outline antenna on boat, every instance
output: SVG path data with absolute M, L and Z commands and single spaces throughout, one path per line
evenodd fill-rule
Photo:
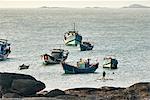
M 75 22 L 74 24 L 74 32 L 75 30 Z
M 62 47 L 61 44 L 59 45 L 61 50 Z

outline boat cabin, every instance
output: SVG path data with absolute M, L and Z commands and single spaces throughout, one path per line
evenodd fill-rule
M 69 38 L 68 37 L 77 35 L 79 33 L 76 31 L 69 31 L 67 32 L 66 32 L 64 36 L 65 40 L 67 39 L 65 38 Z
M 117 66 L 118 62 L 115 58 L 111 57 L 105 57 L 103 61 L 103 68 L 106 68 L 117 69 Z
M 84 46 L 85 45 L 91 46 L 91 43 L 89 42 L 83 42 Z
M 9 52 L 10 52 L 10 44 L 6 42 L 8 41 L 4 39 L 0 39 L 0 52 L 1 54 L 5 54 Z
M 63 56 L 63 54 L 64 50 L 62 49 L 53 49 L 51 53 L 52 56 L 56 58 L 62 58 Z

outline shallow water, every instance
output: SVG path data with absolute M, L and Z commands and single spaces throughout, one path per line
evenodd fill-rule
M 40 80 L 46 84 L 46 89 L 49 90 L 57 88 L 61 89 L 65 89 L 77 87 L 90 87 L 113 86 L 121 86 L 126 87 L 137 82 L 150 81 L 150 65 L 150 13 L 150 9 L 98 9 L 90 8 L 78 9 L 60 8 L 42 9 L 0 9 L 0 37 L 8 39 L 11 44 L 11 49 L 12 51 L 8 60 L 0 62 L 0 72 L 10 72 L 28 74 L 33 76 L 37 79 Z M 42 65 L 42 62 L 40 56 L 45 53 L 50 53 L 50 50 L 54 48 L 61 48 L 66 49 L 70 52 L 68 57 L 67 62 L 74 63 L 81 58 L 91 58 L 93 61 L 98 60 L 100 64 L 98 70 L 97 68 L 96 73 L 90 74 L 65 75 L 61 65 L 54 65 L 46 66 Z M 83 40 L 92 42 L 94 45 L 94 49 L 91 51 L 80 52 L 79 47 L 68 47 L 64 45 L 63 38 L 64 33 L 69 30 L 73 28 L 74 21 L 76 23 L 76 27 L 79 32 L 83 37 Z M 118 69 L 114 70 L 104 69 L 101 67 L 103 58 L 108 55 L 113 55 L 119 60 Z M 30 64 L 30 68 L 26 70 L 18 70 L 18 66 L 24 63 L 25 64 Z M 101 81 L 103 80 L 96 80 L 101 77 L 104 70 L 106 71 L 106 77 L 114 80 Z

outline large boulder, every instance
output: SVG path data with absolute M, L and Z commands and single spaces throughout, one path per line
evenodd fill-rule
M 16 79 L 18 80 L 14 80 L 12 83 L 11 89 L 16 91 L 22 95 L 26 96 L 34 94 L 36 94 L 36 92 L 38 92 L 44 89 L 45 88 L 45 84 L 39 81 L 27 79 Z
M 35 78 L 29 75 L 20 74 L 12 73 L 1 73 L 0 71 L 0 86 L 3 88 L 7 89 L 11 88 L 12 81 L 16 79 L 24 79 L 37 80 Z
M 20 74 L 12 73 L 0 73 L 0 97 L 11 97 L 11 96 L 13 97 L 14 96 L 15 98 L 16 94 L 20 95 L 24 97 L 25 96 L 33 95 L 42 90 L 45 88 L 45 84 L 39 81 L 38 81 L 33 77 L 29 75 Z M 8 93 L 10 94 L 7 94 Z

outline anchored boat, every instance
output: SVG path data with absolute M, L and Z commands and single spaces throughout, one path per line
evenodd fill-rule
M 45 65 L 50 64 L 58 64 L 62 61 L 65 61 L 67 58 L 69 53 L 68 50 L 58 49 L 53 49 L 51 53 L 51 55 L 46 54 L 42 55 L 42 58 L 43 62 Z
M 105 57 L 103 63 L 103 68 L 106 68 L 117 69 L 117 66 L 118 62 L 115 58 L 111 57 Z
M 0 60 L 3 60 L 7 59 L 7 58 L 11 51 L 10 49 L 10 45 L 7 41 L 9 40 L 4 39 L 0 39 Z
M 78 31 L 75 30 L 75 23 L 74 26 L 74 30 L 73 31 L 69 31 L 64 34 L 64 39 L 65 45 L 70 46 L 76 46 L 81 43 L 82 39 L 82 37 L 79 33 L 78 35 Z
M 26 69 L 28 69 L 30 65 L 27 65 L 23 64 L 19 66 L 19 70 Z
M 84 61 L 77 62 L 77 66 L 71 65 L 64 62 L 61 62 L 63 69 L 64 70 L 66 74 L 74 74 L 87 73 L 94 73 L 98 67 L 99 63 L 91 64 L 89 63 L 89 59 L 87 62 L 82 62 Z
M 92 50 L 94 46 L 95 45 L 93 45 L 89 42 L 84 42 L 80 44 L 80 49 L 81 51 L 85 51 Z

